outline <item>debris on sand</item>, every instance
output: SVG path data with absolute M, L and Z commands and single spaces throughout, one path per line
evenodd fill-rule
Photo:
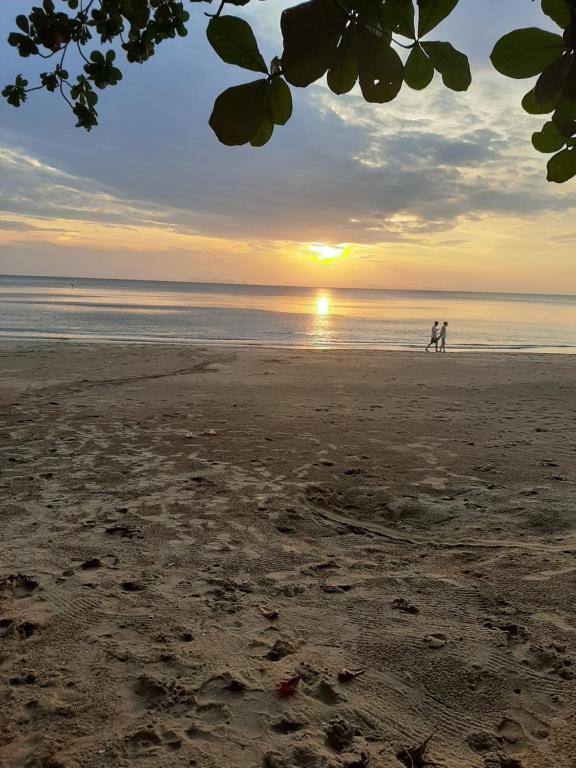
M 442 633 L 432 633 L 425 636 L 424 641 L 430 648 L 437 649 L 441 648 L 445 646 L 447 642 L 447 637 Z
M 351 744 L 356 734 L 356 727 L 348 721 L 343 719 L 334 719 L 325 724 L 324 731 L 328 743 L 335 751 L 340 752 Z
M 419 609 L 414 605 L 404 598 L 395 598 L 391 604 L 392 609 L 399 610 L 406 613 L 413 614 L 419 614 Z
M 354 670 L 343 668 L 338 674 L 338 680 L 343 683 L 352 681 L 366 672 L 366 668 L 362 669 Z
M 301 677 L 299 674 L 281 681 L 277 684 L 277 692 L 280 697 L 288 697 L 292 696 L 296 693 Z
M 260 611 L 264 617 L 272 621 L 278 618 L 279 614 L 279 610 L 272 608 L 268 608 L 264 605 L 259 606 Z
M 287 656 L 294 653 L 296 649 L 294 647 L 289 641 L 278 639 L 265 655 L 265 658 L 271 661 L 278 661 Z
M 426 757 L 426 752 L 429 744 L 432 738 L 432 733 L 422 744 L 407 748 L 402 749 L 396 753 L 396 758 L 406 766 L 406 768 L 432 768 L 433 764 Z

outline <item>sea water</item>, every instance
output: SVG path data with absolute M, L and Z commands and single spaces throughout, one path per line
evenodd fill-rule
M 77 278 L 0 276 L 0 340 L 69 340 L 109 342 L 188 343 L 315 348 L 349 348 L 422 350 L 428 342 L 432 321 L 448 321 L 448 348 L 452 351 L 487 351 L 576 352 L 576 295 L 488 293 L 313 288 Z

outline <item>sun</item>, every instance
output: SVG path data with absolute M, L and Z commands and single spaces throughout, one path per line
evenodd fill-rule
M 308 250 L 316 255 L 315 257 L 317 261 L 335 260 L 347 254 L 348 248 L 347 244 L 341 244 L 332 246 L 320 243 L 308 243 Z

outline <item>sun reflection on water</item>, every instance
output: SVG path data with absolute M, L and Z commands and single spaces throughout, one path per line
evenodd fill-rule
M 328 316 L 330 313 L 330 297 L 323 295 L 321 295 L 316 298 L 316 315 L 321 316 Z
M 330 345 L 333 336 L 332 319 L 331 315 L 332 309 L 331 297 L 325 293 L 319 293 L 314 299 L 314 303 L 312 309 L 312 315 L 309 330 L 310 337 L 312 342 L 315 346 L 322 347 Z

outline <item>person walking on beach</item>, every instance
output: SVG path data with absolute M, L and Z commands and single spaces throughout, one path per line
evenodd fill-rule
M 447 330 L 448 322 L 445 321 L 439 331 L 439 336 L 440 348 L 437 347 L 437 351 L 446 352 L 446 344 Z
M 426 349 L 427 352 L 429 350 L 430 346 L 434 346 L 437 352 L 438 350 L 438 338 L 439 330 L 438 325 L 439 325 L 438 321 L 434 321 L 433 325 L 431 329 L 431 339 Z

